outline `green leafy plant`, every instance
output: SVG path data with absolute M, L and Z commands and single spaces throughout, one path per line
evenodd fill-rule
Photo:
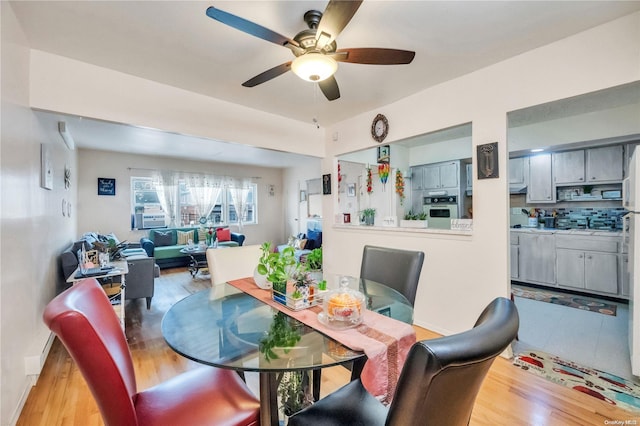
M 290 416 L 313 403 L 313 399 L 309 391 L 309 377 L 307 371 L 294 371 L 290 372 L 285 372 L 278 389 L 278 393 L 282 402 L 285 415 Z
M 325 291 L 327 288 L 327 284 L 326 280 L 323 280 L 319 281 L 317 285 L 318 285 L 318 290 L 323 291 Z
M 280 293 L 285 293 L 286 289 L 286 282 L 296 270 L 297 261 L 296 261 L 293 247 L 288 246 L 280 253 L 271 251 L 271 242 L 264 242 L 261 247 L 262 254 L 259 260 L 258 269 L 258 273 L 265 276 L 267 280 L 272 283 L 274 290 Z
M 322 270 L 323 256 L 322 248 L 315 248 L 306 256 L 305 269 L 308 271 L 313 271 Z
M 367 208 L 363 210 L 362 213 L 365 217 L 371 217 L 375 216 L 376 209 L 374 208 Z
M 427 220 L 428 217 L 426 213 L 424 212 L 416 214 L 415 214 L 410 211 L 404 216 L 404 220 Z
M 272 350 L 277 347 L 283 349 L 284 353 L 288 353 L 300 340 L 301 336 L 300 332 L 291 326 L 288 316 L 281 312 L 275 313 L 269 330 L 267 334 L 259 343 L 259 349 L 267 361 L 274 359 L 278 359 L 280 357 Z

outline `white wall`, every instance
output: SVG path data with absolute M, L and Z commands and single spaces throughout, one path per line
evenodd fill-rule
M 97 66 L 36 50 L 31 51 L 31 106 L 35 108 L 129 124 L 189 135 L 320 157 L 324 156 L 323 131 L 319 131 L 314 123 L 305 123 L 249 108 Z
M 77 169 L 76 152 L 68 151 L 57 131 L 57 125 L 39 121 L 29 108 L 29 51 L 25 37 L 17 22 L 10 3 L 2 1 L 1 6 L 1 83 L 2 103 L 1 108 L 0 183 L 1 187 L 0 258 L 0 374 L 1 380 L 0 425 L 14 424 L 34 378 L 26 373 L 38 372 L 42 350 L 50 334 L 42 320 L 42 312 L 47 302 L 53 298 L 63 281 L 58 263 L 58 254 L 71 242 L 76 229 L 76 217 L 73 213 L 71 218 L 62 215 L 62 199 L 69 200 L 74 206 L 76 201 Z M 51 150 L 54 182 L 52 191 L 40 188 L 40 144 L 47 144 Z M 71 189 L 65 190 L 63 180 L 63 173 L 65 164 L 72 169 Z
M 336 173 L 335 156 L 376 145 L 369 135 L 371 121 L 377 113 L 384 113 L 391 124 L 387 141 L 391 142 L 453 126 L 461 123 L 472 122 L 472 139 L 474 163 L 476 145 L 497 141 L 499 145 L 500 178 L 479 181 L 474 177 L 473 188 L 474 229 L 471 237 L 434 235 L 430 237 L 416 236 L 408 233 L 372 232 L 331 227 L 329 223 L 324 224 L 325 257 L 324 264 L 328 272 L 358 273 L 363 244 L 376 244 L 424 251 L 426 256 L 416 299 L 415 323 L 448 335 L 469 328 L 483 308 L 495 296 L 509 296 L 509 270 L 507 154 L 506 116 L 509 111 L 640 80 L 640 12 L 617 20 L 434 87 L 377 110 L 365 113 L 327 129 L 326 135 L 339 134 L 339 140 L 335 142 L 326 137 L 327 156 L 323 162 L 323 173 Z M 335 196 L 324 202 L 324 215 L 331 218 L 337 207 Z
M 80 169 L 78 175 L 79 182 L 77 215 L 78 219 L 78 235 L 90 231 L 107 233 L 114 232 L 119 239 L 137 243 L 141 237 L 148 235 L 148 231 L 131 230 L 131 203 L 130 178 L 152 176 L 152 170 L 171 170 L 189 172 L 204 172 L 216 175 L 249 178 L 258 186 L 258 225 L 245 224 L 242 231 L 246 237 L 245 244 L 259 244 L 265 241 L 275 241 L 280 243 L 286 241 L 283 216 L 284 195 L 281 169 L 265 167 L 242 166 L 220 163 L 195 161 L 80 149 L 78 160 Z M 97 177 L 116 178 L 116 196 L 97 196 Z M 271 196 L 268 192 L 268 185 L 275 185 L 275 195 Z M 230 230 L 237 232 L 237 226 L 232 225 Z

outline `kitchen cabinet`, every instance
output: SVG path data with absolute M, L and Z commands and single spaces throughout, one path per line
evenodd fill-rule
M 540 154 L 529 157 L 529 174 L 527 194 L 526 198 L 528 203 L 550 203 L 555 202 L 555 192 L 552 183 L 552 167 L 551 154 Z
M 585 180 L 585 157 L 584 150 L 577 150 L 575 151 L 558 152 L 552 154 L 552 166 L 554 181 L 555 185 L 564 184 L 584 184 Z
M 519 234 L 515 233 L 510 233 L 510 266 L 511 274 L 510 272 L 511 279 L 519 279 Z
M 614 146 L 610 146 L 577 150 L 553 153 L 552 158 L 553 182 L 557 185 L 578 185 L 587 183 L 592 184 L 603 183 L 620 182 L 623 178 L 623 148 L 621 144 Z
M 437 189 L 451 189 L 459 187 L 459 178 L 460 174 L 458 161 L 452 162 L 440 163 L 424 166 L 423 169 L 422 189 L 430 190 Z
M 556 252 L 557 256 L 557 284 L 560 286 L 616 295 L 618 292 L 618 256 L 615 254 L 584 251 L 558 248 Z
M 415 214 L 418 214 L 423 212 L 423 207 L 424 203 L 423 196 L 423 191 L 421 190 L 413 190 L 411 193 L 411 212 Z
M 618 182 L 623 180 L 623 145 L 616 145 L 596 148 L 586 149 L 586 182 L 593 183 L 597 183 Z
M 613 295 L 618 295 L 619 270 L 618 261 L 618 242 L 613 238 L 585 237 L 566 235 L 557 235 L 556 240 L 556 254 L 557 282 L 558 286 L 578 289 L 585 291 Z
M 509 185 L 519 185 L 526 186 L 525 164 L 525 160 L 527 160 L 527 157 L 521 157 L 517 158 L 513 158 L 509 159 Z
M 423 188 L 423 172 L 424 166 L 414 166 L 412 167 L 411 168 L 411 189 L 415 191 L 416 190 L 422 190 Z
M 622 297 L 628 298 L 630 295 L 630 278 L 629 267 L 628 254 L 621 254 L 619 260 L 619 273 L 621 284 L 620 292 Z
M 519 279 L 522 281 L 545 284 L 555 284 L 556 280 L 555 264 L 556 252 L 554 235 L 551 233 L 530 232 L 532 233 L 519 233 L 519 248 L 518 265 Z

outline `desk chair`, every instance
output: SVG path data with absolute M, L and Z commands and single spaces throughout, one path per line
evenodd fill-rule
M 484 379 L 495 358 L 502 353 L 515 338 L 519 325 L 519 318 L 515 304 L 506 298 L 496 298 L 483 311 L 472 329 L 455 335 L 417 342 L 412 346 L 398 381 L 394 397 L 390 405 L 386 407 L 366 391 L 359 378 L 353 381 L 309 407 L 290 417 L 288 426 L 318 425 L 379 426 L 401 426 L 417 424 L 425 426 L 461 426 L 469 423 L 476 397 Z
M 398 291 L 405 296 L 413 307 L 415 301 L 416 293 L 422 266 L 424 261 L 424 252 L 404 250 L 398 249 L 365 245 L 361 265 L 360 277 L 366 279 L 378 282 L 386 285 Z
M 206 424 L 259 425 L 259 402 L 234 371 L 209 367 L 196 368 L 141 392 L 137 391 L 132 358 L 120 323 L 104 291 L 95 279 L 85 279 L 57 296 L 46 306 L 43 316 L 44 322 L 56 334 L 68 351 L 84 377 L 99 407 L 104 423 L 108 426 L 141 425 L 201 425 Z

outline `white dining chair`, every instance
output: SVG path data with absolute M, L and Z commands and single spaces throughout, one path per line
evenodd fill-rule
M 214 286 L 236 279 L 248 277 L 253 277 L 254 271 L 258 264 L 261 253 L 261 245 L 248 245 L 244 246 L 223 248 L 212 248 L 207 250 L 206 255 L 208 266 L 212 284 Z

